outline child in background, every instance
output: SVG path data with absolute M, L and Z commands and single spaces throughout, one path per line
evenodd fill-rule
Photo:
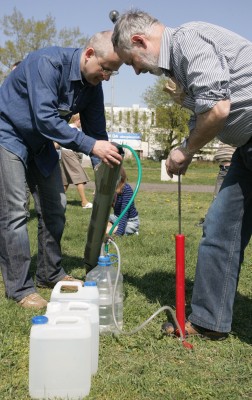
M 114 214 L 110 215 L 108 227 L 107 232 L 108 233 L 111 227 L 117 219 L 121 214 L 128 204 L 133 195 L 133 191 L 131 187 L 127 182 L 127 176 L 124 168 L 121 166 L 121 177 L 116 189 L 114 201 L 112 206 L 114 210 Z M 133 201 L 129 208 L 122 218 L 119 223 L 115 228 L 114 232 L 116 236 L 129 235 L 134 234 L 138 234 L 139 226 L 139 217 L 135 205 Z

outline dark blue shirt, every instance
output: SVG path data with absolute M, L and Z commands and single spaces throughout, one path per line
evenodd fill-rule
M 64 147 L 90 155 L 96 140 L 102 139 L 107 140 L 103 93 L 101 83 L 96 86 L 90 85 L 81 74 L 80 67 L 80 60 L 83 49 L 75 48 L 50 47 L 30 53 L 7 77 L 0 89 L 0 145 L 20 157 L 27 167 L 30 158 L 34 158 L 35 162 L 44 176 L 48 176 L 51 172 L 58 160 L 58 156 L 53 144 L 54 140 Z M 79 112 L 83 131 L 71 127 L 67 124 L 72 115 Z

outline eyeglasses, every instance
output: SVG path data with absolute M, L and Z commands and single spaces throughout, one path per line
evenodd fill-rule
M 119 71 L 114 71 L 103 68 L 103 67 L 99 61 L 97 56 L 95 55 L 96 58 L 99 66 L 100 66 L 102 74 L 105 76 L 111 76 L 118 75 L 119 73 Z

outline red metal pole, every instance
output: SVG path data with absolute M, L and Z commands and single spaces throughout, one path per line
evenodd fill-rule
M 185 337 L 185 236 L 182 234 L 177 234 L 176 237 L 176 317 L 178 322 L 180 326 L 184 337 Z

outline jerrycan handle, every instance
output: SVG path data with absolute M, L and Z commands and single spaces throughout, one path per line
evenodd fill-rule
M 61 288 L 67 286 L 77 287 L 78 288 L 78 292 L 82 287 L 82 286 L 81 282 L 77 281 L 60 281 L 54 286 L 53 291 L 54 293 L 59 294 L 61 292 Z
M 52 320 L 52 325 L 67 324 L 75 324 L 83 321 L 83 318 L 78 316 L 59 316 Z
M 90 304 L 86 302 L 82 301 L 71 301 L 67 303 L 66 310 L 69 311 L 77 310 L 86 311 L 90 309 Z

